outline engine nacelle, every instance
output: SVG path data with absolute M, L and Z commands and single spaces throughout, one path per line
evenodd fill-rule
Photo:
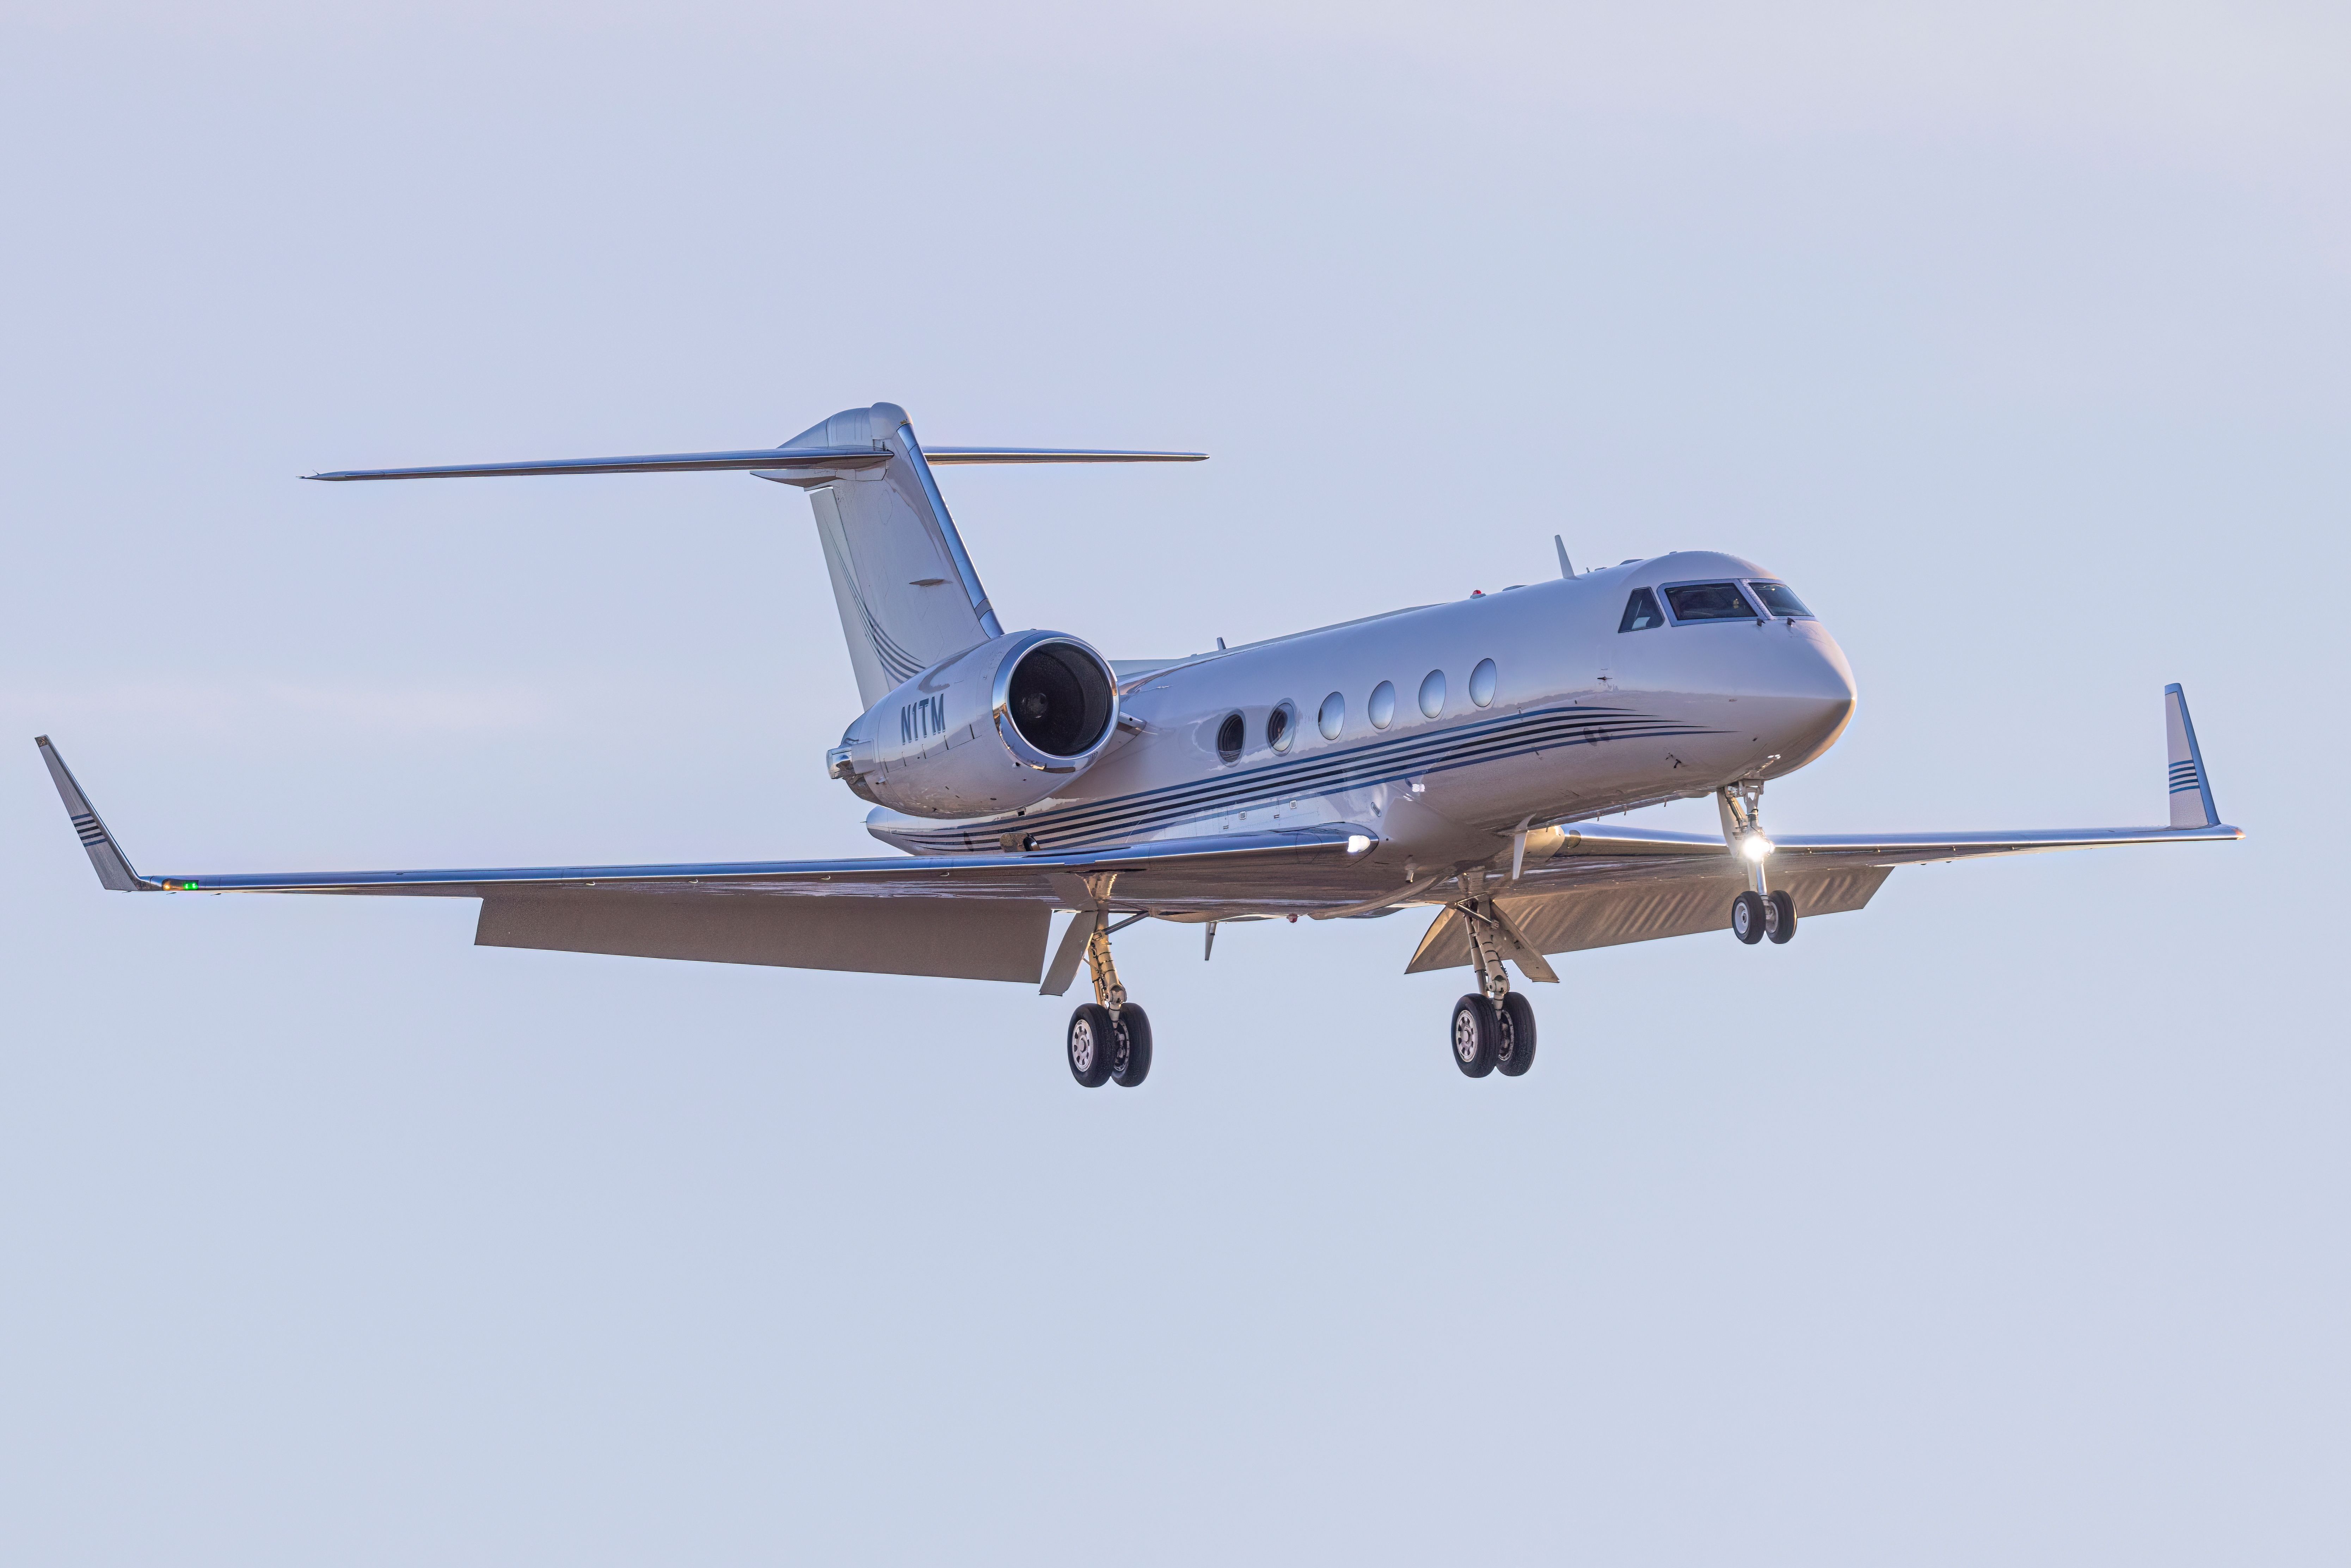
M 829 772 L 867 800 L 907 814 L 946 818 L 1010 811 L 1046 798 L 1094 761 L 1116 735 L 1119 713 L 1115 678 L 1109 663 L 1081 640 L 1058 632 L 1033 631 L 997 638 L 946 661 L 897 687 L 849 727 L 841 745 L 827 754 Z

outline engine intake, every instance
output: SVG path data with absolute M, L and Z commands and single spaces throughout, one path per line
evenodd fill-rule
M 1119 712 L 1115 679 L 1107 661 L 1081 640 L 1059 632 L 1032 631 L 992 640 L 933 667 L 896 688 L 859 719 L 828 756 L 829 770 L 862 798 L 895 810 L 929 817 L 975 816 L 1016 810 L 1045 798 L 1095 760 L 1114 737 Z
M 1045 771 L 1065 771 L 1070 759 L 1087 756 L 1108 735 L 1116 716 L 1117 704 L 1114 678 L 1105 664 L 1092 649 L 1071 639 L 1055 637 L 1039 642 L 999 666 L 992 708 L 1004 719 L 1006 743 L 1023 762 Z

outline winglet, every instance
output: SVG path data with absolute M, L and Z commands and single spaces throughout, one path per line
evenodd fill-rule
M 113 891 L 160 891 L 159 885 L 140 877 L 89 802 L 47 737 L 36 737 L 36 741 L 74 827 L 105 888 Z
M 2174 683 L 2165 687 L 2165 706 L 2168 763 L 2169 825 L 2174 829 L 2198 829 L 2220 826 L 2220 820 L 2180 684 Z

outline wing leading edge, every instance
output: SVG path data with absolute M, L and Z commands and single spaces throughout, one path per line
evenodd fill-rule
M 1364 830 L 1346 826 L 1160 842 L 1088 852 L 901 856 L 838 860 L 323 872 L 141 874 L 135 870 L 47 737 L 37 739 L 76 830 L 106 886 L 118 892 L 256 893 L 475 897 L 596 892 L 645 895 L 1042 901 L 1070 907 L 1070 889 L 1090 876 L 1151 877 L 1118 885 L 1110 907 L 1138 912 L 1160 908 L 1163 889 L 1171 910 L 1244 897 L 1286 904 L 1293 899 L 1267 894 L 1268 873 L 1326 864 L 1341 874 L 1378 841 Z M 1291 883 L 1301 906 L 1361 896 L 1361 881 L 1307 874 Z
M 1366 887 L 1357 864 L 1377 841 L 1363 830 L 1343 827 L 1126 847 L 1088 853 L 975 854 L 845 860 L 310 873 L 139 873 L 48 739 L 36 741 L 102 884 L 112 891 L 472 897 L 482 899 L 476 945 L 1037 983 L 1048 925 L 1054 908 L 1199 915 L 1247 904 L 1254 910 L 1310 909 L 1362 899 Z

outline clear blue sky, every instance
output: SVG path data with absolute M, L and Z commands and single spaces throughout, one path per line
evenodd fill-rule
M 0 10 L 0 727 L 16 759 L 0 771 L 0 1531 L 26 1564 L 1022 1563 L 2321 1563 L 2351 1552 L 2346 1043 L 2339 981 L 2351 273 L 2351 28 L 2338 9 L 2206 5 L 1386 6 L 270 6 Z M 782 856 L 874 849 L 820 759 L 856 706 L 804 500 L 739 476 L 340 487 L 296 483 L 316 468 L 751 445 L 886 398 L 931 442 L 1198 446 L 1215 460 L 1182 469 L 948 473 L 946 492 L 1003 617 L 1155 657 L 1547 575 L 1556 531 L 1582 563 L 1719 547 L 1784 572 L 1844 640 L 1863 698 L 1843 744 L 1768 800 L 1782 830 L 2087 825 L 2162 820 L 2161 685 L 2185 681 L 2235 844 L 1911 870 L 1782 951 L 1700 937 L 1564 959 L 1531 1078 L 1464 1082 L 1441 1043 L 1458 976 L 1402 977 L 1420 920 L 1228 928 L 1204 967 L 1196 930 L 1137 927 L 1121 960 L 1160 1038 L 1146 1092 L 1079 1092 L 1058 1055 L 1066 1005 L 1011 988 L 472 949 L 469 904 L 102 897 L 28 742 L 53 734 L 137 860 L 177 872 Z

